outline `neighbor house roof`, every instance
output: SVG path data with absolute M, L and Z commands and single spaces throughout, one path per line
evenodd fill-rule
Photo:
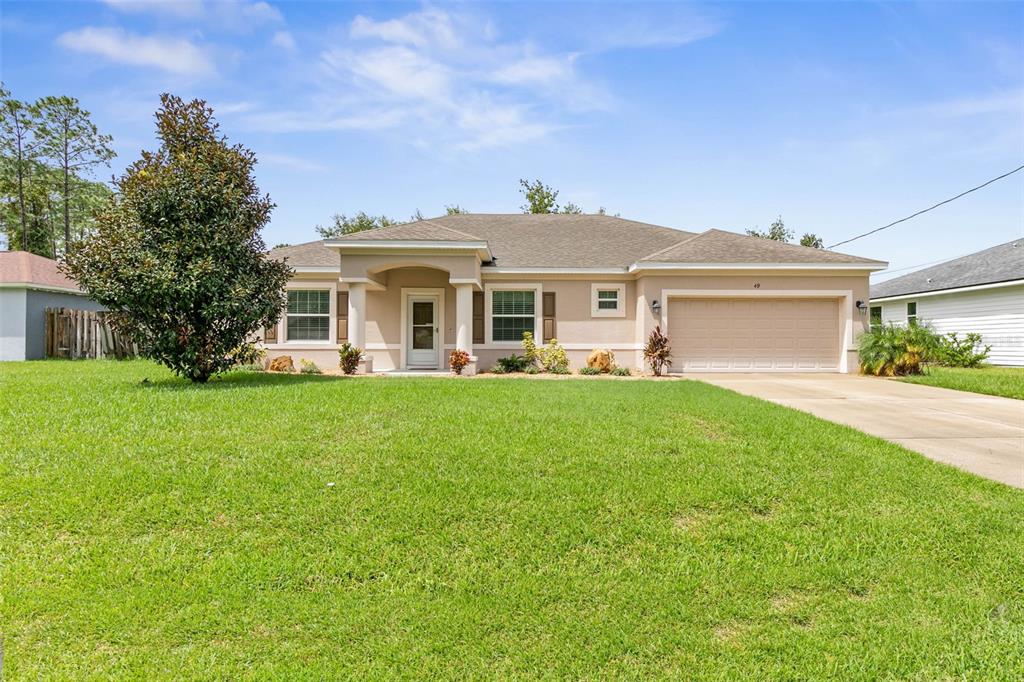
M 25 251 L 8 251 L 0 253 L 0 285 L 24 285 L 28 288 L 57 289 L 80 292 L 75 282 L 59 271 L 57 261 Z
M 880 283 L 871 287 L 870 295 L 872 299 L 884 298 L 1020 280 L 1024 280 L 1024 239 L 1018 239 Z
M 494 258 L 488 267 L 571 269 L 627 268 L 639 262 L 662 263 L 838 263 L 878 265 L 882 262 L 822 250 L 780 243 L 718 230 L 710 230 L 699 234 L 605 215 L 569 214 L 455 214 L 350 234 L 330 241 L 335 244 L 383 241 L 448 242 L 485 242 Z M 322 241 L 271 250 L 271 257 L 287 257 L 292 266 L 312 267 L 338 264 L 338 255 Z

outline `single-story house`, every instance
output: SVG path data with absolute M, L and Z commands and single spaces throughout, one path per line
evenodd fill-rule
M 659 325 L 672 342 L 672 371 L 779 371 L 846 372 L 857 370 L 856 336 L 868 326 L 867 305 L 870 272 L 885 268 L 885 262 L 715 230 L 693 233 L 604 215 L 458 214 L 423 220 L 272 250 L 269 257 L 286 260 L 296 271 L 288 286 L 288 307 L 279 325 L 265 331 L 264 341 L 269 357 L 288 355 L 335 368 L 339 344 L 347 341 L 367 351 L 362 371 L 446 368 L 451 349 L 464 349 L 475 359 L 469 370 L 491 368 L 499 357 L 521 352 L 522 332 L 532 331 L 539 344 L 557 338 L 575 367 L 583 366 L 588 352 L 599 348 L 613 351 L 620 366 L 643 368 L 642 348 L 652 330 Z
M 45 356 L 45 322 L 44 313 L 47 308 L 66 308 L 82 310 L 103 310 L 102 306 L 89 298 L 77 287 L 76 283 L 59 271 L 57 261 L 25 251 L 0 251 L 0 361 L 40 359 Z
M 995 365 L 1024 366 L 1024 238 L 1006 243 L 886 281 L 871 287 L 871 315 L 873 322 L 904 324 L 914 320 L 926 321 L 942 334 L 957 332 L 961 337 L 970 332 L 980 333 L 984 344 L 992 346 L 988 361 Z

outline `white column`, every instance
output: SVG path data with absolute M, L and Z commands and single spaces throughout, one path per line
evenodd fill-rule
M 471 356 L 473 355 L 472 340 L 473 310 L 473 284 L 456 284 L 456 323 L 457 327 L 456 342 L 457 349 L 466 351 Z
M 365 349 L 365 319 L 366 284 L 359 282 L 353 282 L 348 284 L 348 341 L 354 346 Z

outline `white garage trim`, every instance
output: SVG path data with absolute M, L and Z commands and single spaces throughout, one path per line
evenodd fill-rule
M 661 314 L 661 327 L 664 334 L 670 335 L 668 324 L 670 299 L 675 298 L 766 298 L 770 299 L 787 298 L 811 298 L 842 299 L 843 310 L 841 314 L 843 322 L 839 363 L 839 373 L 849 373 L 848 355 L 853 346 L 854 337 L 853 310 L 853 290 L 805 290 L 783 289 L 758 289 L 737 290 L 706 289 L 661 289 L 661 299 L 664 303 Z

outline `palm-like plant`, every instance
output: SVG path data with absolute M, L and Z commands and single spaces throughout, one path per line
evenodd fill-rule
M 655 376 L 660 376 L 664 367 L 672 365 L 670 360 L 671 350 L 668 337 L 661 332 L 660 326 L 656 326 L 645 345 L 643 352 L 645 360 L 649 363 Z
M 879 376 L 899 376 L 923 373 L 923 364 L 934 359 L 939 343 L 939 338 L 929 325 L 922 323 L 899 326 L 891 324 L 885 325 L 878 325 L 860 337 L 859 344 L 860 365 L 863 373 Z

